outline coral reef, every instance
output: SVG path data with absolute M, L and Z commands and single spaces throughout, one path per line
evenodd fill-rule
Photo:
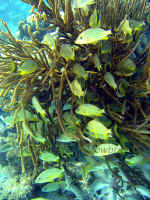
M 32 189 L 30 177 L 22 176 L 19 175 L 18 177 L 16 174 L 16 170 L 15 168 L 11 166 L 7 166 L 5 167 L 1 165 L 0 168 L 0 199 L 2 200 L 6 199 L 11 200 L 30 199 L 30 196 Z
M 2 181 L 1 188 L 2 199 L 54 199 L 98 200 L 145 199 L 150 197 L 150 181 L 147 175 L 149 171 L 148 166 L 149 158 L 148 153 L 150 149 L 149 108 L 149 80 L 150 76 L 149 71 L 150 54 L 149 43 L 149 18 L 150 4 L 145 0 L 84 0 L 54 0 L 45 1 L 39 0 L 23 0 L 23 2 L 32 5 L 32 15 L 19 24 L 19 34 L 17 38 L 13 35 L 5 22 L 1 21 L 6 31 L 1 31 L 0 44 L 0 98 L 1 108 L 11 114 L 4 117 L 5 123 L 9 124 L 12 129 L 2 131 L 0 139 L 2 160 L 2 167 L 8 171 L 7 165 L 11 164 L 11 169 L 16 172 L 7 175 L 2 171 L 0 179 Z M 1 128 L 4 129 L 4 123 Z

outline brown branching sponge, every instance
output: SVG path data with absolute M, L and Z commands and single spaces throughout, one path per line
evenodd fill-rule
M 98 10 L 99 15 L 102 21 L 102 26 L 105 28 L 112 28 L 115 30 L 120 24 L 122 20 L 124 20 L 125 16 L 127 18 L 131 18 L 135 20 L 143 20 L 148 12 L 149 11 L 149 7 L 146 0 L 139 0 L 141 1 L 133 0 L 125 0 L 127 1 L 121 0 L 97 0 L 96 3 Z

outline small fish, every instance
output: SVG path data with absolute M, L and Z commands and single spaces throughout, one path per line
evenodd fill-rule
M 88 76 L 88 73 L 81 64 L 77 63 L 76 62 L 73 66 L 73 70 L 72 68 L 73 73 L 77 75 L 78 78 L 84 78 L 82 79 L 87 80 Z
M 129 20 L 125 19 L 124 19 L 119 26 L 119 30 L 123 32 L 124 36 L 125 36 L 125 38 L 128 33 L 131 37 L 132 33 L 132 28 L 130 27 Z
M 64 181 L 61 181 L 57 182 L 49 183 L 43 186 L 42 188 L 42 192 L 48 192 L 46 193 L 52 192 L 56 192 L 59 188 L 60 190 L 61 185 L 63 184 L 64 185 L 65 184 Z
M 103 125 L 100 121 L 94 119 L 94 120 L 89 121 L 87 125 L 87 129 L 91 132 L 90 133 L 89 132 L 90 136 L 95 138 L 98 139 L 98 138 L 103 139 L 108 139 L 111 135 L 112 137 L 111 129 L 109 129 Z
M 82 32 L 81 32 L 75 41 L 76 44 L 95 44 L 97 41 L 102 40 L 106 40 L 108 39 L 108 35 L 112 34 L 111 33 L 111 30 L 105 30 L 101 28 L 90 28 L 86 30 Z
M 61 168 L 49 168 L 41 172 L 37 178 L 35 179 L 35 183 L 42 183 L 53 182 L 54 180 L 63 176 L 64 169 L 63 168 L 59 169 Z
M 37 71 L 38 67 L 39 68 L 38 64 L 34 61 L 30 59 L 24 62 L 23 63 L 22 65 L 18 67 L 18 71 L 20 72 L 20 75 L 24 75 L 33 73 L 33 72 Z
M 54 154 L 50 152 L 44 151 L 46 152 L 41 153 L 39 158 L 44 161 L 47 162 L 58 162 L 59 158 L 59 157 Z
M 71 60 L 75 60 L 75 54 L 74 47 L 69 44 L 63 44 L 61 45 L 60 54 L 67 62 Z
M 77 81 L 76 79 L 72 81 L 71 86 L 71 90 L 74 95 L 79 97 L 80 99 L 81 96 L 85 96 L 85 92 L 83 91 L 81 86 L 78 80 Z
M 77 125 L 81 124 L 80 123 L 80 121 L 76 116 L 72 117 L 72 114 L 69 112 L 65 112 L 63 115 L 63 120 L 64 118 L 65 122 L 67 122 L 69 125 L 74 127 L 74 123 Z
M 42 43 L 48 45 L 50 49 L 55 50 L 56 50 L 56 37 L 55 39 L 51 33 L 47 33 L 44 37 L 42 41 Z
M 94 154 L 94 156 L 105 156 L 113 154 L 118 152 L 121 148 L 121 146 L 119 145 L 111 144 L 107 143 L 109 144 L 99 144 L 101 145 L 97 146 L 96 151 Z
M 97 68 L 98 71 L 101 71 L 101 67 L 102 68 L 100 60 L 97 54 L 93 54 L 95 55 L 92 57 L 93 64 L 94 62 L 94 67 Z
M 140 155 L 136 155 L 130 158 L 126 158 L 125 160 L 129 166 L 138 166 L 142 167 L 146 162 L 142 156 Z
M 46 139 L 39 134 L 37 134 L 34 136 L 32 137 L 34 138 L 36 142 L 41 142 L 39 143 L 45 144 L 46 140 Z
M 111 129 L 109 129 L 103 125 L 104 124 L 99 121 L 94 119 L 90 121 L 89 121 L 87 125 L 87 129 L 90 131 L 90 135 L 95 138 L 98 139 L 98 138 L 103 139 L 108 139 L 108 136 L 109 138 L 112 134 L 111 133 Z
M 64 134 L 62 135 L 56 139 L 56 141 L 64 143 L 68 143 L 75 142 L 77 141 L 72 137 L 69 137 Z
M 115 91 L 117 89 L 117 85 L 114 78 L 113 74 L 109 72 L 106 72 L 104 76 L 104 79 L 110 87 L 112 87 Z
M 98 116 L 102 116 L 102 115 L 104 112 L 104 110 L 97 107 L 97 106 L 90 104 L 81 104 L 75 111 L 76 113 L 81 115 L 89 117 Z
M 91 28 L 100 27 L 100 22 L 101 24 L 99 13 L 98 15 L 98 11 L 96 7 L 95 10 L 94 10 L 92 15 L 90 17 L 89 21 L 89 25 Z
M 85 8 L 87 6 L 91 5 L 95 3 L 95 0 L 73 0 L 73 4 L 72 7 L 75 8 Z
M 125 60 L 126 61 L 121 62 L 116 66 L 117 70 L 115 73 L 116 74 L 119 76 L 129 76 L 133 75 L 136 71 L 136 64 L 129 58 Z
M 130 20 L 129 23 L 130 23 L 130 27 L 135 31 L 141 31 L 144 26 L 146 25 L 144 21 Z
M 36 111 L 41 114 L 41 115 L 44 119 L 46 116 L 46 112 L 41 106 L 38 100 L 34 95 L 32 98 L 32 104 Z

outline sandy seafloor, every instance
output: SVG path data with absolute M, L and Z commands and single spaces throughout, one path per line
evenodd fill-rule
M 24 20 L 29 14 L 30 16 L 30 11 L 32 7 L 29 5 L 25 3 L 20 0 L 0 0 L 0 19 L 4 20 L 7 24 L 13 34 L 16 34 L 18 25 L 18 22 Z M 2 28 L 2 25 L 0 25 L 0 28 Z

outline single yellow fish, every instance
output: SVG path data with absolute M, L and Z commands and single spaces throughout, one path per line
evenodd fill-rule
M 73 70 L 72 68 L 73 73 L 77 75 L 78 78 L 84 78 L 82 79 L 87 80 L 88 76 L 88 73 L 81 64 L 77 63 L 76 62 L 73 66 Z
M 126 36 L 128 33 L 131 37 L 132 35 L 132 28 L 130 27 L 129 20 L 125 19 L 120 23 L 119 27 L 119 31 L 122 31 L 125 37 L 126 37 Z
M 74 47 L 72 45 L 68 44 L 62 44 L 60 50 L 60 54 L 67 62 L 71 60 L 75 60 L 75 54 Z
M 90 104 L 81 104 L 75 111 L 77 114 L 89 117 L 102 116 L 103 112 L 104 114 L 104 109 L 101 109 L 94 105 Z
M 133 75 L 136 71 L 136 64 L 129 58 L 124 61 L 119 63 L 116 67 L 117 71 L 114 73 L 117 74 L 119 76 L 129 76 Z
M 88 129 L 90 133 L 88 134 L 92 137 L 98 139 L 102 139 L 106 140 L 110 137 L 112 136 L 111 129 L 109 129 L 103 125 L 100 121 L 94 119 L 94 120 L 89 121 L 87 125 L 87 129 Z
M 46 116 L 46 112 L 41 106 L 38 100 L 34 95 L 32 98 L 32 104 L 35 109 L 39 114 L 40 112 L 40 114 L 44 119 Z
M 48 45 L 50 49 L 55 50 L 56 50 L 56 39 L 51 33 L 47 33 L 44 37 L 42 41 L 42 43 Z
M 64 169 L 63 168 L 59 169 L 61 168 L 56 168 L 50 167 L 52 168 L 49 168 L 41 172 L 37 178 L 35 179 L 35 183 L 41 183 L 54 182 L 54 180 L 63 176 Z
M 112 87 L 115 91 L 117 89 L 117 85 L 114 78 L 113 74 L 110 72 L 106 72 L 104 76 L 104 79 L 110 87 Z
M 85 8 L 87 6 L 91 5 L 95 3 L 95 0 L 73 0 L 73 2 L 72 7 L 75 8 Z
M 108 144 L 100 144 L 98 147 L 97 145 L 96 152 L 95 151 L 94 156 L 105 156 L 113 154 L 118 152 L 121 148 L 121 146 L 119 145 L 112 144 L 106 143 Z
M 95 44 L 97 41 L 102 40 L 106 40 L 108 39 L 108 35 L 112 34 L 111 33 L 111 30 L 105 30 L 101 28 L 90 28 L 86 30 L 82 32 L 81 32 L 75 41 L 76 44 Z
M 30 74 L 36 71 L 38 71 L 36 70 L 40 67 L 38 65 L 34 60 L 30 59 L 28 60 L 25 61 L 25 63 L 24 61 L 22 65 L 18 67 L 18 70 L 22 76 L 23 75 Z
M 85 92 L 83 91 L 81 86 L 78 80 L 76 79 L 72 81 L 71 86 L 71 90 L 74 95 L 79 97 L 80 99 L 81 96 L 85 96 Z

